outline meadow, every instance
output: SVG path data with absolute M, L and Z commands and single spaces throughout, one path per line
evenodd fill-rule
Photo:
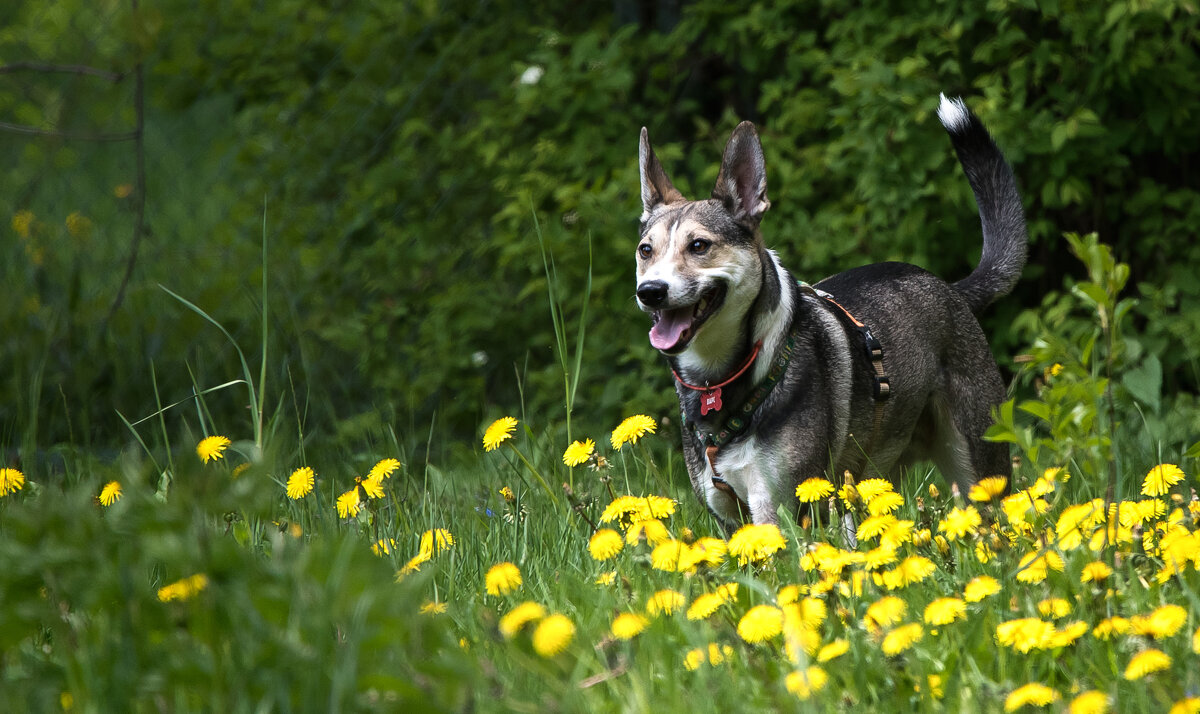
M 965 494 L 948 487 L 933 469 L 916 469 L 895 485 L 850 474 L 806 480 L 796 489 L 809 514 L 799 520 L 781 510 L 780 526 L 747 526 L 727 537 L 691 494 L 670 422 L 633 403 L 621 423 L 585 434 L 578 414 L 523 413 L 522 404 L 481 424 L 476 441 L 442 466 L 388 428 L 352 448 L 330 448 L 290 409 L 267 410 L 265 366 L 254 364 L 200 306 L 181 301 L 239 354 L 243 374 L 183 402 L 125 420 L 137 446 L 110 460 L 64 445 L 34 467 L 0 470 L 0 707 L 7 711 L 617 711 L 688 710 L 1200 712 L 1200 542 L 1196 447 L 1147 437 L 1151 422 L 1132 399 L 1146 381 L 1132 367 L 1137 336 L 1126 322 L 1128 270 L 1093 236 L 1067 236 L 1088 277 L 1046 300 L 1011 400 L 998 410 L 990 437 L 1013 444 L 1014 479 L 987 478 Z M 553 311 L 569 406 L 572 372 L 587 355 L 571 349 L 561 313 Z M 216 423 L 205 403 L 228 392 L 245 401 L 246 420 Z M 842 513 L 854 517 L 854 539 L 839 524 Z

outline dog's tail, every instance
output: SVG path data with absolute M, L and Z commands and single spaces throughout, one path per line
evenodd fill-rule
M 1027 235 L 1023 209 L 1012 170 L 979 118 L 971 112 L 960 98 L 949 99 L 943 94 L 937 111 L 939 119 L 948 132 L 975 196 L 978 206 L 982 225 L 983 247 L 979 264 L 971 274 L 953 285 L 965 297 L 972 311 L 977 314 L 994 301 L 1011 290 L 1020 276 L 1027 254 Z

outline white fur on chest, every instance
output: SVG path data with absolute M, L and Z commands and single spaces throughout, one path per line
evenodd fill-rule
M 743 441 L 721 448 L 715 458 L 717 474 L 748 504 L 754 523 L 775 522 L 777 518 L 773 504 L 780 502 L 776 497 L 781 487 L 780 456 L 760 448 L 756 437 L 752 436 Z M 736 502 L 727 494 L 717 489 L 712 482 L 713 473 L 712 464 L 707 464 L 702 478 L 705 488 L 707 502 L 717 514 L 732 520 L 738 519 L 738 508 Z

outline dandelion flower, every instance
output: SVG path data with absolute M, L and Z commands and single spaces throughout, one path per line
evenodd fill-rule
M 1174 703 L 1168 714 L 1200 714 L 1200 697 L 1187 697 Z
M 923 638 L 924 630 L 920 623 L 910 623 L 899 627 L 889 632 L 882 641 L 881 648 L 884 653 L 889 656 L 894 656 L 908 649 Z
M 1039 583 L 1045 580 L 1050 569 L 1059 571 L 1063 570 L 1064 564 L 1061 556 L 1052 550 L 1041 553 L 1034 551 L 1025 555 L 1019 563 L 1016 577 L 1018 581 L 1030 584 Z
M 449 608 L 445 602 L 438 602 L 430 601 L 423 604 L 419 609 L 419 614 L 426 615 L 434 615 L 445 614 Z
M 655 547 L 651 553 L 651 567 L 655 569 L 670 572 L 676 572 L 680 570 L 679 565 L 682 559 L 686 556 L 686 551 L 690 548 L 687 544 L 679 540 L 669 539 Z
M 772 524 L 750 524 L 742 527 L 728 540 L 728 551 L 737 557 L 740 564 L 744 565 L 749 562 L 760 562 L 786 547 L 786 542 L 777 525 Z
M 677 569 L 681 572 L 693 572 L 696 567 L 702 564 L 711 567 L 718 566 L 724 561 L 728 546 L 724 540 L 712 537 L 704 537 L 699 539 L 681 554 Z
M 1059 693 L 1048 686 L 1038 683 L 1029 683 L 1015 690 L 1006 697 L 1004 708 L 1006 712 L 1014 712 L 1028 705 L 1043 707 L 1059 699 Z
M 684 666 L 690 671 L 694 671 L 706 662 L 712 666 L 716 666 L 721 664 L 732 656 L 734 651 L 728 644 L 719 646 L 715 643 L 710 643 L 707 648 L 694 648 L 685 655 Z
M 1087 632 L 1089 628 L 1088 624 L 1083 621 L 1076 621 L 1067 625 L 1060 629 L 1056 629 L 1050 640 L 1047 644 L 1046 649 L 1055 649 L 1070 646 Z
M 158 589 L 157 596 L 161 602 L 177 601 L 184 601 L 207 588 L 210 579 L 204 574 L 194 574 Z
M 1001 588 L 999 581 L 990 576 L 979 576 L 968 582 L 964 589 L 963 599 L 968 602 L 978 602 L 989 596 L 997 594 Z
M 1171 487 L 1183 480 L 1184 474 L 1178 466 L 1173 464 L 1161 464 L 1152 468 L 1143 481 L 1141 493 L 1148 496 L 1155 497 L 1164 495 L 1170 492 Z
M 1113 572 L 1112 568 L 1102 561 L 1095 561 L 1087 564 L 1083 567 L 1080 578 L 1081 582 L 1085 583 L 1092 582 L 1099 582 L 1108 578 Z
M 777 636 L 782 632 L 783 624 L 783 614 L 780 609 L 769 605 L 760 605 L 752 608 L 742 617 L 737 626 L 737 631 L 740 637 L 745 641 L 752 644 L 766 641 Z
M 790 692 L 802 700 L 807 700 L 816 692 L 824 688 L 828 681 L 828 674 L 821 668 L 814 665 L 804 670 L 791 672 L 785 679 L 785 685 Z
M 591 456 L 594 451 L 595 443 L 591 438 L 584 441 L 574 441 L 565 451 L 562 458 L 565 465 L 573 467 L 581 464 L 587 461 Z
M 427 553 L 431 555 L 435 555 L 441 551 L 454 546 L 455 540 L 452 534 L 447 529 L 441 528 L 437 528 L 425 531 L 422 535 L 419 548 L 420 552 Z
M 964 619 L 966 610 L 966 604 L 962 599 L 951 597 L 944 597 L 933 601 L 924 609 L 924 621 L 928 624 L 938 626 L 946 625 L 958 620 Z
M 705 593 L 696 597 L 686 612 L 687 619 L 693 621 L 706 619 L 718 610 L 726 601 L 719 593 Z
M 880 494 L 894 491 L 894 488 L 890 482 L 884 479 L 878 478 L 873 478 L 862 481 L 856 485 L 857 494 L 866 505 L 872 500 Z
M 1131 659 L 1124 672 L 1123 677 L 1128 680 L 1135 680 L 1143 678 L 1148 675 L 1169 668 L 1172 662 L 1171 657 L 1158 649 L 1147 649 L 1137 654 Z
M 671 539 L 669 531 L 661 521 L 652 518 L 635 522 L 626 533 L 626 542 L 630 545 L 636 545 L 643 537 L 649 544 L 658 545 Z
M 647 433 L 655 433 L 656 423 L 654 419 L 645 415 L 634 415 L 623 420 L 613 431 L 611 435 L 611 445 L 614 450 L 620 450 L 625 443 L 636 443 L 638 439 Z
M 904 497 L 900 494 L 893 491 L 879 494 L 868 502 L 867 509 L 869 514 L 874 515 L 889 514 L 895 511 L 904 504 Z
M 848 652 L 849 646 L 848 640 L 844 639 L 838 639 L 821 647 L 816 656 L 817 662 L 824 663 L 830 661 Z
M 498 596 L 510 594 L 523 584 L 519 568 L 511 562 L 502 562 L 492 566 L 485 575 L 485 589 L 488 595 Z
M 1183 626 L 1187 621 L 1188 615 L 1186 609 L 1176 604 L 1167 604 L 1157 608 L 1149 614 L 1130 618 L 1131 629 L 1135 634 L 1144 635 L 1160 639 L 1174 636 Z
M 101 504 L 106 507 L 110 506 L 121 498 L 122 494 L 122 489 L 120 483 L 116 481 L 111 481 L 104 486 L 100 494 L 98 499 Z
M 369 498 L 376 499 L 384 497 L 384 490 L 382 484 L 383 476 L 376 478 L 372 477 L 362 478 L 358 478 L 355 480 Z
M 898 520 L 894 515 L 883 513 L 868 517 L 859 524 L 856 533 L 857 540 L 870 540 L 885 533 L 897 524 Z
M 889 590 L 893 590 L 905 587 L 909 585 L 921 582 L 936 571 L 936 565 L 929 558 L 922 556 L 910 556 L 894 568 L 883 573 L 883 580 L 885 585 Z
M 393 473 L 401 467 L 401 462 L 394 458 L 386 458 L 381 460 L 373 466 L 368 475 L 369 479 L 381 480 L 386 478 L 390 478 Z
M 680 593 L 676 591 L 668 589 L 664 589 L 657 592 L 652 595 L 647 602 L 646 609 L 650 615 L 655 616 L 662 614 L 669 615 L 682 608 L 686 602 L 686 598 Z
M 357 516 L 361 508 L 361 504 L 358 487 L 355 487 L 339 496 L 336 501 L 336 506 L 339 518 L 352 518 Z
M 203 463 L 207 464 L 211 460 L 223 458 L 225 449 L 231 444 L 230 440 L 224 436 L 215 435 L 207 437 L 200 441 L 196 448 L 197 454 Z
M 561 614 L 552 614 L 542 620 L 534 631 L 532 637 L 532 643 L 535 651 L 543 657 L 547 658 L 555 656 L 564 650 L 573 639 L 576 629 L 570 619 Z
M 396 575 L 396 580 L 398 581 L 408 574 L 419 571 L 421 565 L 427 562 L 431 559 L 431 554 L 426 552 L 420 552 L 408 561 Z
M 1192 651 L 1196 653 L 1200 654 L 1200 628 L 1196 628 L 1198 629 L 1193 633 L 1192 637 L 1191 642 Z
M 391 554 L 396 545 L 395 540 L 390 538 L 387 539 L 381 538 L 371 545 L 372 552 L 376 555 L 380 557 Z
M 1071 605 L 1069 601 L 1064 598 L 1047 598 L 1040 601 L 1037 606 L 1040 614 L 1045 617 L 1058 618 L 1064 617 L 1071 612 Z
M 485 431 L 482 441 L 485 451 L 492 451 L 499 447 L 499 445 L 511 437 L 519 421 L 512 417 L 506 416 L 493 422 Z
M 596 532 L 589 540 L 589 551 L 593 559 L 597 561 L 604 561 L 614 557 L 624 548 L 624 542 L 621 536 L 617 531 L 605 528 Z
M 499 619 L 498 629 L 506 639 L 510 639 L 527 624 L 541 619 L 546 616 L 545 608 L 537 602 L 527 601 L 518 605 Z
M 1102 640 L 1109 640 L 1115 635 L 1120 635 L 1124 634 L 1130 630 L 1131 626 L 1129 619 L 1118 616 L 1113 616 L 1100 621 L 1092 631 L 1093 637 Z
M 1071 714 L 1103 714 L 1109 710 L 1109 696 L 1096 689 L 1090 689 L 1072 699 L 1066 711 Z
M 1022 653 L 1027 653 L 1035 649 L 1044 649 L 1049 646 L 1055 633 L 1053 624 L 1037 618 L 1023 618 L 1004 622 L 996 627 L 996 639 L 1002 645 L 1008 646 Z
M 511 503 L 515 501 L 515 495 L 511 488 L 507 486 L 503 486 L 498 492 L 506 502 Z
M 943 518 L 938 527 L 938 532 L 944 534 L 947 539 L 951 541 L 957 540 L 971 533 L 981 525 L 982 517 L 973 505 L 965 508 L 954 508 Z
M 968 498 L 973 501 L 981 503 L 989 502 L 999 496 L 1003 495 L 1007 486 L 1007 479 L 1002 476 L 995 476 L 982 479 L 972 486 L 968 493 Z
M 796 495 L 800 502 L 809 503 L 819 501 L 831 495 L 834 491 L 833 485 L 826 479 L 821 477 L 814 477 L 806 480 L 798 485 L 795 491 Z
M 639 614 L 626 612 L 618 615 L 613 621 L 610 628 L 612 636 L 621 640 L 629 640 L 635 637 L 647 628 L 650 623 L 649 619 Z
M 602 586 L 609 586 L 614 583 L 617 575 L 616 571 L 609 571 L 599 574 L 594 581 L 594 584 Z
M 309 467 L 301 467 L 293 471 L 288 480 L 286 486 L 286 493 L 287 497 L 296 500 L 303 498 L 309 494 L 313 489 L 315 481 L 315 473 L 313 469 Z
M 889 626 L 898 622 L 902 619 L 907 609 L 906 603 L 897 596 L 885 596 L 869 606 L 864 619 L 864 623 L 870 629 L 874 629 Z

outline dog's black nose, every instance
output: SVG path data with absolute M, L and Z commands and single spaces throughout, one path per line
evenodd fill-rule
M 668 295 L 668 286 L 666 282 L 661 280 L 650 280 L 639 285 L 636 291 L 637 298 L 647 307 L 655 308 L 659 307 L 665 303 Z

